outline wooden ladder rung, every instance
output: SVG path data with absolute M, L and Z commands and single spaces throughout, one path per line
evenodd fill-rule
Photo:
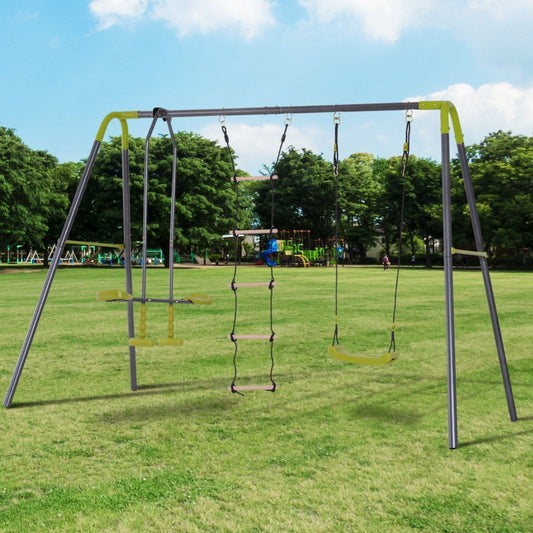
M 239 234 L 244 235 L 255 235 L 268 234 L 272 233 L 275 234 L 279 231 L 276 229 L 251 229 L 249 230 L 232 230 L 231 233 Z
M 228 390 L 233 391 L 256 390 L 263 390 L 270 391 L 277 390 L 279 386 L 275 386 L 271 384 L 267 385 L 253 385 L 233 386 L 228 386 Z
M 232 335 L 231 334 L 226 337 L 231 340 L 250 340 L 271 339 L 271 338 L 276 339 L 278 335 L 256 335 L 254 334 L 250 335 L 251 334 L 238 335 L 236 334 Z
M 276 286 L 278 282 L 255 282 L 253 283 L 240 283 L 228 284 L 229 289 L 230 288 L 249 287 L 254 287 L 271 286 L 269 285 Z
M 267 176 L 247 176 L 237 177 L 235 178 L 237 182 L 244 181 L 260 181 L 273 179 L 274 180 L 278 179 L 278 175 L 274 175 L 270 176 L 266 175 Z

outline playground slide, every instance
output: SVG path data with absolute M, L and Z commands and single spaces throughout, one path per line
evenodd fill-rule
M 261 259 L 269 266 L 276 266 L 276 262 L 274 258 L 273 254 L 278 252 L 278 243 L 276 239 L 273 239 L 269 241 L 267 249 L 260 253 Z

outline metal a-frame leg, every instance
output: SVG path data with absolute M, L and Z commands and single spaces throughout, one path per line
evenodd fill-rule
M 443 209 L 443 244 L 445 299 L 446 327 L 447 353 L 447 380 L 448 402 L 448 433 L 449 449 L 457 448 L 458 440 L 457 417 L 456 374 L 454 308 L 453 283 L 452 236 L 451 209 L 451 180 L 450 176 L 449 133 L 443 133 L 441 137 L 442 165 L 442 187 Z
M 94 143 L 75 195 L 68 213 L 67 218 L 56 246 L 54 254 L 39 298 L 28 330 L 12 377 L 3 403 L 4 407 L 9 408 L 10 407 L 36 331 L 52 284 L 54 278 L 67 240 L 77 213 L 94 165 L 95 160 L 101 144 L 97 139 Z
M 129 150 L 123 147 L 122 152 L 122 170 L 123 192 L 123 219 L 124 253 L 125 278 L 126 292 L 133 295 L 132 267 L 131 258 L 131 226 L 130 203 L 130 183 L 129 160 Z M 136 354 L 135 346 L 129 346 L 130 376 L 130 382 L 131 390 L 136 392 L 137 388 Z M 127 310 L 128 332 L 128 338 L 135 338 L 134 313 L 134 305 L 132 301 L 126 302 Z
M 512 421 L 517 421 L 517 415 L 514 400 L 503 343 L 496 307 L 486 256 L 480 256 L 480 263 L 493 330 L 506 397 L 510 419 Z M 484 246 L 479 218 L 468 163 L 465 146 L 460 142 L 457 146 L 469 209 L 476 246 L 478 252 L 484 252 Z
M 448 132 L 441 135 L 442 165 L 443 223 L 443 247 L 445 284 L 446 327 L 447 349 L 448 422 L 449 448 L 453 449 L 458 447 L 457 412 L 456 366 L 453 285 L 452 231 L 451 216 L 451 184 L 449 155 L 450 145 Z M 470 212 L 473 231 L 480 262 L 499 361 L 510 417 L 511 421 L 517 421 L 517 416 L 500 328 L 488 266 L 487 258 L 480 253 L 485 251 L 472 182 L 468 166 L 466 151 L 463 143 L 457 144 L 464 185 Z

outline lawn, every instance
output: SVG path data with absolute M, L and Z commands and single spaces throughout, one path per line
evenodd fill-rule
M 492 277 L 519 420 L 510 423 L 480 271 L 460 271 L 455 274 L 459 449 L 447 449 L 446 359 L 443 272 L 407 268 L 400 273 L 396 335 L 397 362 L 378 367 L 343 364 L 329 357 L 327 350 L 334 332 L 334 269 L 277 269 L 274 306 L 276 392 L 253 391 L 242 397 L 227 390 L 233 376 L 231 332 L 233 313 L 230 267 L 176 270 L 175 297 L 197 292 L 213 295 L 213 306 L 180 306 L 176 311 L 176 334 L 185 340 L 182 347 L 137 348 L 139 391 L 130 392 L 125 304 L 96 302 L 95 293 L 102 288 L 123 288 L 123 271 L 116 269 L 66 269 L 58 271 L 11 409 L 1 409 L 0 528 L 2 532 L 38 531 L 321 532 L 531 532 L 533 520 L 533 358 L 531 354 L 533 273 L 495 272 Z M 380 356 L 389 346 L 395 271 L 349 267 L 340 269 L 339 323 L 341 343 L 350 351 Z M 44 279 L 44 272 L 0 273 L 1 308 L 0 337 L 0 394 L 6 391 Z M 268 341 L 239 342 L 238 376 L 240 384 L 269 384 L 270 357 Z M 239 289 L 239 326 L 242 333 L 269 333 L 268 288 Z M 166 305 L 154 304 L 148 308 L 148 335 L 158 339 L 166 334 Z M 157 268 L 148 272 L 148 296 L 165 298 L 168 272 Z M 269 281 L 269 270 L 243 266 L 238 281 Z M 137 294 L 140 271 L 134 271 Z

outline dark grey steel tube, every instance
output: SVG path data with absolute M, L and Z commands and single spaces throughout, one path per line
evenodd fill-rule
M 123 220 L 124 252 L 125 278 L 126 292 L 133 295 L 132 269 L 131 260 L 131 226 L 130 193 L 129 149 L 122 149 L 122 171 L 123 193 Z M 129 346 L 130 374 L 130 385 L 132 391 L 137 391 L 137 386 L 136 355 L 135 346 Z M 132 301 L 127 301 L 127 308 L 128 334 L 129 338 L 135 338 L 134 313 L 134 306 Z
M 442 187 L 443 209 L 443 249 L 445 284 L 446 337 L 447 341 L 447 379 L 448 401 L 448 423 L 449 449 L 456 449 L 458 444 L 457 417 L 456 374 L 455 347 L 454 307 L 453 284 L 453 266 L 451 249 L 452 245 L 451 198 L 450 157 L 449 153 L 450 145 L 448 133 L 442 133 L 441 138 L 442 164 Z
M 238 108 L 228 108 L 185 110 L 166 110 L 166 116 L 174 118 L 181 117 L 233 116 L 256 115 L 297 114 L 301 114 L 347 112 L 358 112 L 389 111 L 415 109 L 419 109 L 419 102 L 400 102 L 396 103 L 354 104 L 322 105 L 308 106 L 289 106 Z M 151 118 L 153 115 L 153 111 L 138 111 L 138 118 Z
M 480 257 L 480 262 L 493 330 L 506 397 L 510 419 L 512 421 L 517 421 L 517 416 L 516 409 L 508 369 L 506 357 L 499 322 L 488 265 L 487 257 Z M 457 144 L 461 168 L 467 199 L 469 206 L 472 225 L 477 251 L 484 252 L 484 245 L 477 207 L 465 148 L 464 143 Z
M 101 143 L 95 140 L 89 156 L 89 157 L 68 213 L 67 218 L 57 243 L 54 255 L 50 266 L 39 298 L 14 371 L 3 404 L 6 409 L 10 407 L 37 328 L 56 272 L 67 240 L 88 182 Z

